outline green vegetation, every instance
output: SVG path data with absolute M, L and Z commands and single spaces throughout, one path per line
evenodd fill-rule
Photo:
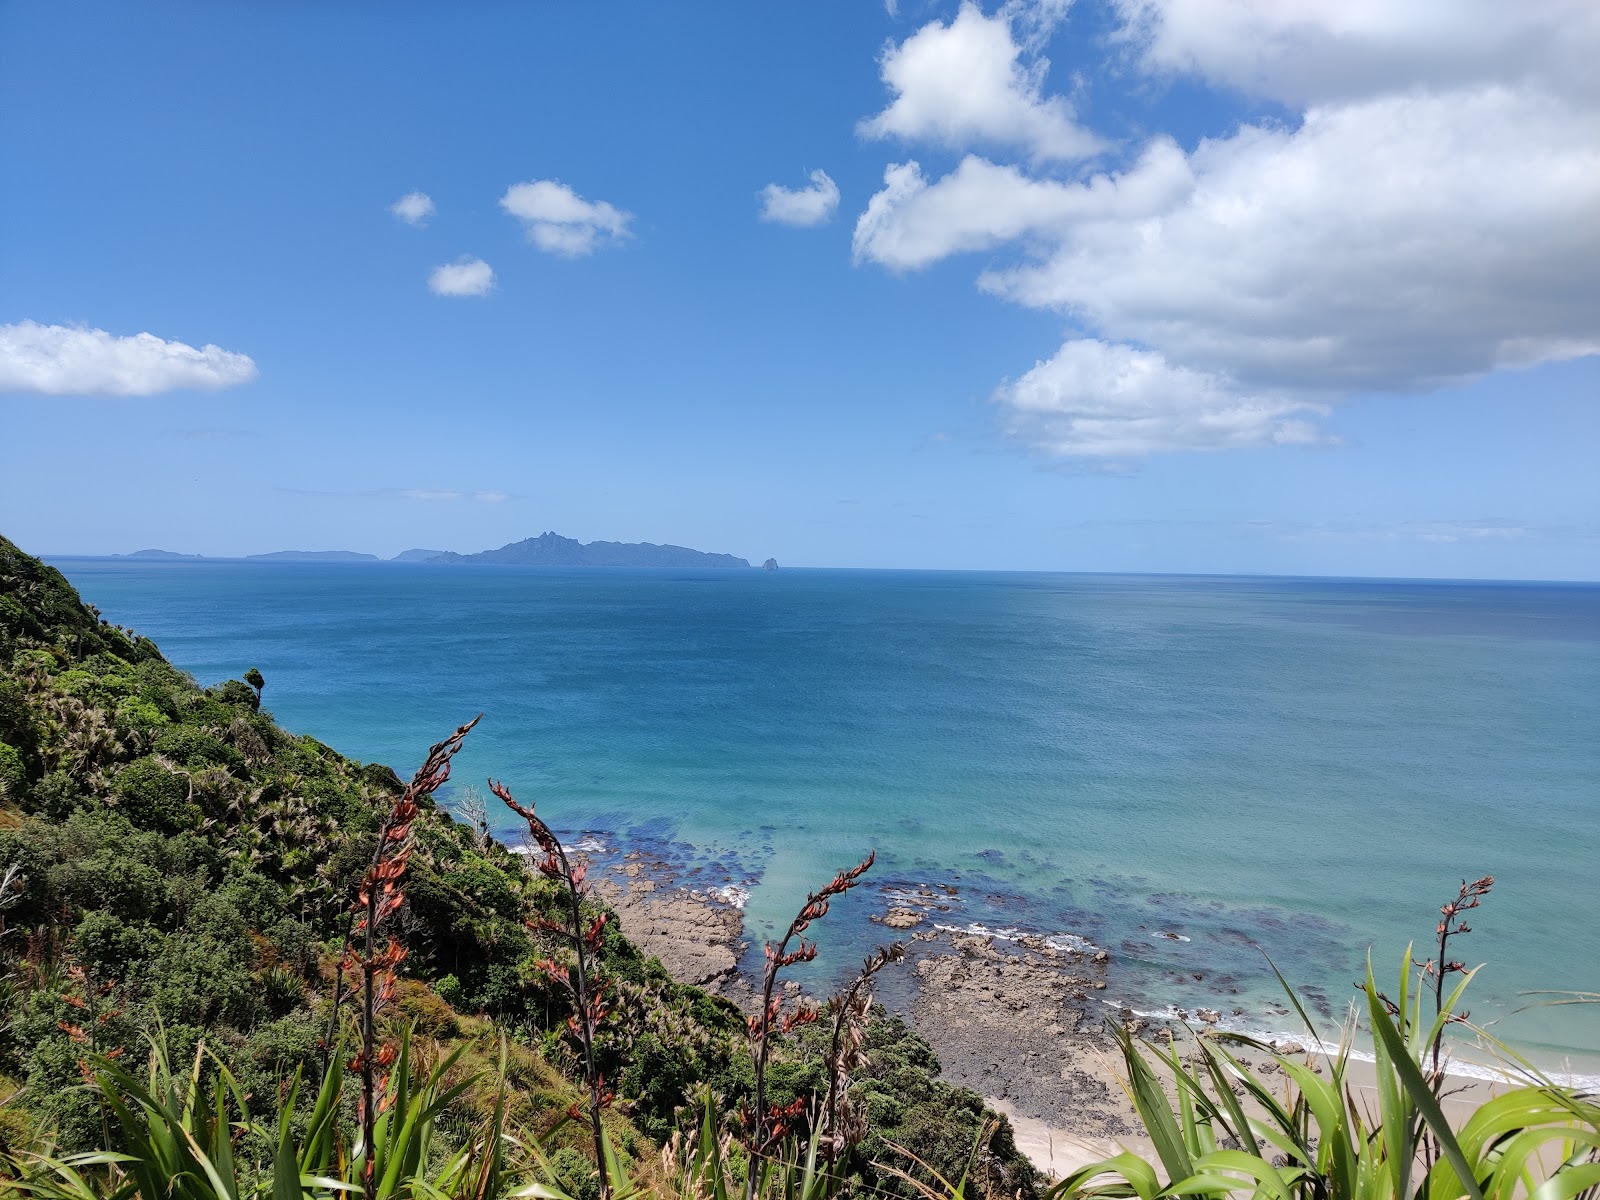
M 355 900 L 404 785 L 389 767 L 353 762 L 313 739 L 283 731 L 260 706 L 265 680 L 256 669 L 207 690 L 167 663 L 153 643 L 101 620 L 59 573 L 0 537 L 0 1155 L 31 1162 L 30 1149 L 75 1162 L 84 1186 L 107 1197 L 137 1176 L 105 1162 L 70 1157 L 144 1146 L 127 1121 L 164 1124 L 178 1144 L 220 1147 L 217 1120 L 229 1129 L 239 1191 L 270 1186 L 279 1125 L 302 1138 L 331 1079 L 339 1080 L 327 1147 L 347 1172 L 356 1150 L 358 1091 L 337 1067 L 353 1053 L 348 979 L 340 972 Z M 468 823 L 457 822 L 425 791 L 407 831 L 404 905 L 388 920 L 404 950 L 380 1024 L 386 1045 L 407 1044 L 415 1097 L 432 1086 L 444 1100 L 428 1119 L 427 1170 L 470 1150 L 494 1110 L 516 1138 L 522 1168 L 586 1194 L 599 1183 L 587 1130 L 568 1111 L 588 1104 L 582 1040 L 568 1028 L 565 995 L 541 965 L 571 951 L 548 924 L 565 918 L 567 892 Z M 593 1037 L 594 1074 L 611 1094 L 603 1131 L 629 1180 L 709 1104 L 718 1113 L 738 1112 L 754 1086 L 744 1018 L 730 1003 L 675 982 L 606 921 L 593 948 L 609 1011 Z M 943 1170 L 961 1171 L 988 1119 L 978 1096 L 940 1082 L 931 1048 L 899 1022 L 867 1022 L 872 1061 L 856 1085 L 878 1121 L 862 1145 L 838 1148 L 830 1177 L 910 1195 L 909 1186 L 875 1167 L 889 1141 L 910 1143 Z M 805 1108 L 828 1088 L 827 1043 L 800 1035 L 774 1041 L 766 1084 L 772 1104 Z M 1033 1192 L 1034 1175 L 1001 1128 L 980 1156 L 1008 1191 Z M 585 895 L 580 916 L 589 923 L 605 911 Z
M 1488 1200 L 1568 1200 L 1600 1193 L 1600 1104 L 1592 1097 L 1556 1084 L 1501 1045 L 1508 1073 L 1527 1081 L 1506 1087 L 1453 1127 L 1441 1103 L 1450 1081 L 1438 1071 L 1446 1027 L 1466 1021 L 1455 1009 L 1473 973 L 1442 957 L 1423 965 L 1416 981 L 1408 947 L 1395 1000 L 1379 991 L 1369 970 L 1363 991 L 1376 1051 L 1374 1099 L 1362 1098 L 1352 1079 L 1348 1028 L 1335 1054 L 1313 1058 L 1285 1056 L 1245 1037 L 1202 1038 L 1186 1063 L 1173 1048 L 1163 1055 L 1145 1050 L 1124 1033 L 1122 1047 L 1136 1109 L 1157 1154 L 1153 1163 L 1126 1153 L 1081 1168 L 1051 1191 L 1049 1200 L 1083 1200 L 1090 1197 L 1200 1197 L 1216 1200 L 1243 1194 L 1262 1200 Z M 1267 1053 L 1286 1083 L 1274 1084 L 1228 1050 L 1228 1041 Z M 1447 997 L 1441 985 L 1452 972 L 1463 977 Z M 1162 1087 L 1157 1062 L 1171 1078 L 1171 1095 Z

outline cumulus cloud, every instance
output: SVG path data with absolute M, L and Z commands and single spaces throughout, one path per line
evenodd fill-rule
M 796 226 L 812 226 L 824 223 L 833 216 L 839 205 L 840 193 L 836 183 L 821 169 L 809 172 L 810 187 L 790 189 L 775 183 L 768 183 L 759 194 L 762 204 L 761 219 Z
M 1454 0 L 1450 3 L 1396 3 L 1386 0 L 1114 0 L 1124 22 L 1121 38 L 1134 48 L 1146 70 L 1190 74 L 1245 92 L 1297 104 L 1424 88 L 1437 90 L 1495 81 L 1595 96 L 1600 88 L 1593 65 L 1600 56 L 1600 7 L 1588 0 Z
M 566 185 L 554 180 L 537 180 L 512 185 L 500 200 L 501 208 L 524 224 L 528 238 L 542 250 L 565 257 L 582 257 L 591 254 L 602 244 L 619 241 L 627 237 L 632 215 L 604 201 L 587 201 Z
M 915 163 L 893 165 L 856 225 L 855 256 L 902 271 L 955 254 L 1016 244 L 1021 260 L 984 271 L 979 286 L 1026 306 L 1058 310 L 1096 338 L 1146 347 L 1198 376 L 1224 375 L 1252 393 L 1296 389 L 1321 401 L 1342 390 L 1423 390 L 1509 368 L 1600 352 L 1600 120 L 1593 109 L 1547 93 L 1491 84 L 1447 92 L 1414 91 L 1312 107 L 1298 128 L 1252 125 L 1184 152 L 1160 138 L 1127 170 L 1077 183 L 1033 178 L 1020 169 L 970 156 L 948 175 L 930 182 Z M 1152 437 L 1150 448 L 1178 448 L 1178 441 Z
M 989 18 L 968 1 L 949 25 L 933 22 L 884 54 L 881 72 L 896 99 L 860 127 L 864 135 L 929 140 L 965 153 L 953 171 L 929 176 L 917 160 L 892 163 L 855 224 L 854 258 L 909 272 L 963 252 L 997 255 L 978 278 L 981 288 L 1020 304 L 1062 313 L 1073 333 L 1060 352 L 994 393 L 1005 426 L 1045 452 L 1084 457 L 1317 441 L 1315 416 L 1348 393 L 1424 390 L 1509 368 L 1600 353 L 1600 113 L 1600 7 L 1587 0 L 1399 4 L 1379 0 L 1113 0 L 1128 61 L 1153 79 L 1181 75 L 1292 107 L 1296 119 L 1253 123 L 1185 149 L 1159 135 L 1113 172 L 1067 175 L 1061 166 L 1096 150 L 1065 101 L 1045 94 L 1038 49 L 1068 0 L 1010 0 Z
M 1145 202 L 1174 178 L 1148 158 L 1112 190 L 1128 193 L 1127 211 L 1072 222 L 1044 259 L 984 274 L 982 286 L 1025 304 L 1067 311 L 1102 336 L 1148 345 L 1187 365 L 1222 371 L 1255 385 L 1413 390 L 1474 377 L 1492 369 L 1600 353 L 1600 129 L 1596 115 L 1553 98 L 1492 85 L 1448 94 L 1409 93 L 1310 109 L 1298 130 L 1247 126 L 1230 137 L 1202 143 L 1187 161 L 1193 179 L 1154 214 Z M 1160 187 L 1139 175 L 1161 172 Z
M 855 229 L 853 245 L 857 262 L 870 260 L 897 270 L 917 269 L 955 253 L 984 250 L 1015 239 L 1047 240 L 1066 237 L 1077 224 L 1110 219 L 1138 220 L 1159 215 L 1194 188 L 1194 176 L 1182 151 L 1167 138 L 1154 140 L 1134 168 L 1118 176 L 1097 175 L 1083 184 L 1030 178 L 1014 165 L 999 165 L 969 154 L 952 173 L 930 185 L 917 162 L 890 165 L 885 172 L 884 187 L 871 198 Z
M 1326 440 L 1314 423 L 1297 414 L 1326 413 L 1326 407 L 1299 396 L 1251 392 L 1224 375 L 1175 366 L 1158 353 L 1091 339 L 1069 340 L 1056 355 L 998 389 L 995 395 L 1006 431 L 1049 453 L 1068 457 L 1127 458 L 1177 450 L 1223 450 L 1287 444 L 1310 444 Z
M 429 276 L 429 287 L 435 294 L 443 296 L 486 296 L 495 286 L 495 275 L 493 269 L 482 259 L 470 256 L 463 256 L 454 262 L 436 267 Z
M 27 320 L 0 326 L 0 392 L 63 395 L 143 396 L 181 389 L 215 390 L 249 382 L 258 376 L 257 366 L 250 357 L 209 344 L 197 349 L 180 341 L 168 341 L 147 332 L 125 337 L 82 326 L 43 325 Z
M 1024 48 L 1014 36 L 1011 6 L 987 17 L 977 5 L 967 1 L 948 25 L 933 20 L 897 46 L 889 46 L 881 60 L 881 77 L 895 97 L 884 111 L 859 123 L 859 132 L 866 137 L 928 141 L 959 149 L 983 143 L 1020 148 L 1037 161 L 1086 159 L 1104 147 L 1101 139 L 1077 123 L 1071 107 L 1063 97 L 1043 95 L 1043 82 L 1049 63 L 1039 56 L 1024 64 Z
M 432 198 L 420 191 L 413 191 L 398 199 L 390 207 L 390 212 L 398 219 L 406 224 L 419 227 L 424 225 L 437 212 Z

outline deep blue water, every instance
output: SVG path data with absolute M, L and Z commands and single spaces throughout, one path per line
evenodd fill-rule
M 1343 1012 L 1371 947 L 1387 979 L 1410 940 L 1429 941 L 1439 906 L 1463 879 L 1491 873 L 1499 880 L 1458 956 L 1490 964 L 1474 987 L 1473 1017 L 1505 1016 L 1528 988 L 1600 989 L 1600 927 L 1593 914 L 1600 835 L 1600 585 L 792 570 L 773 573 L 61 560 L 57 564 L 108 617 L 156 638 L 169 658 L 208 684 L 258 665 L 267 678 L 266 704 L 286 726 L 409 774 L 430 743 L 480 709 L 486 717 L 457 761 L 457 783 L 502 777 L 561 829 L 596 832 L 614 851 L 640 845 L 702 867 L 701 878 L 752 884 L 747 920 L 754 935 L 792 913 L 806 890 L 876 847 L 873 881 L 817 929 L 836 969 L 885 936 L 865 915 L 883 909 L 882 886 L 950 882 L 961 893 L 944 920 L 1085 936 L 1118 956 L 1114 1001 L 1243 1008 L 1242 1025 L 1285 1028 L 1262 951 L 1328 1009 Z M 1565 1007 L 1507 1016 L 1499 1029 L 1530 1050 L 1600 1053 L 1600 1007 Z

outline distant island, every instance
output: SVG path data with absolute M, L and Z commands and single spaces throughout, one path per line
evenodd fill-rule
M 425 560 L 432 563 L 451 564 L 474 563 L 543 566 L 751 568 L 746 559 L 727 554 L 705 552 L 674 545 L 597 541 L 586 544 L 548 531 L 539 536 L 508 544 L 498 549 L 471 554 L 444 553 Z
M 374 554 L 345 550 L 286 550 L 242 556 L 244 561 L 284 563 L 362 563 L 491 564 L 547 566 L 750 569 L 749 560 L 728 554 L 706 552 L 671 544 L 604 542 L 583 543 L 551 531 L 490 550 L 467 554 L 424 548 L 407 549 L 386 560 Z M 113 554 L 110 558 L 153 561 L 204 561 L 207 556 L 156 549 L 145 549 L 126 554 Z M 768 558 L 762 569 L 777 570 L 776 560 Z
M 247 560 L 256 561 L 297 562 L 374 562 L 381 561 L 376 555 L 358 552 L 338 550 L 316 551 L 287 550 L 275 552 L 244 556 Z

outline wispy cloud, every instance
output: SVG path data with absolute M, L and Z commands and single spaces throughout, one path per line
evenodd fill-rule
M 449 489 L 411 488 L 399 490 L 398 494 L 403 498 L 426 502 L 454 502 L 469 500 L 473 502 L 490 504 L 501 503 L 511 498 L 510 493 L 499 490 L 481 490 L 465 491 Z
M 359 489 L 344 490 L 283 487 L 274 489 L 285 494 L 345 499 L 398 499 L 426 503 L 455 503 L 465 501 L 490 504 L 501 503 L 513 498 L 511 492 L 489 489 L 466 490 L 451 488 L 426 487 Z
M 1437 543 L 1522 541 L 1551 535 L 1557 531 L 1520 522 L 1492 518 L 1473 520 L 1399 521 L 1369 524 L 1332 522 L 1326 523 L 1270 524 L 1263 527 L 1274 536 L 1289 541 L 1349 542 L 1412 542 Z M 1559 536 L 1570 537 L 1573 531 L 1569 526 L 1559 531 Z
M 168 341 L 147 332 L 124 337 L 86 326 L 42 325 L 28 319 L 14 324 L 0 325 L 0 393 L 32 393 L 55 395 L 147 396 L 180 389 L 217 390 L 249 382 L 259 375 L 251 357 L 208 344 L 198 349 L 181 341 Z
M 1374 520 L 1352 517 L 1334 520 L 1244 520 L 1161 518 L 1090 519 L 1060 523 L 1057 528 L 1086 530 L 1107 528 L 1204 530 L 1288 542 L 1355 543 L 1476 543 L 1600 541 L 1600 525 L 1540 523 L 1497 517 L 1449 519 Z
M 251 431 L 229 428 L 193 428 L 189 429 L 172 429 L 167 431 L 169 435 L 187 440 L 198 441 L 220 441 L 253 436 Z

